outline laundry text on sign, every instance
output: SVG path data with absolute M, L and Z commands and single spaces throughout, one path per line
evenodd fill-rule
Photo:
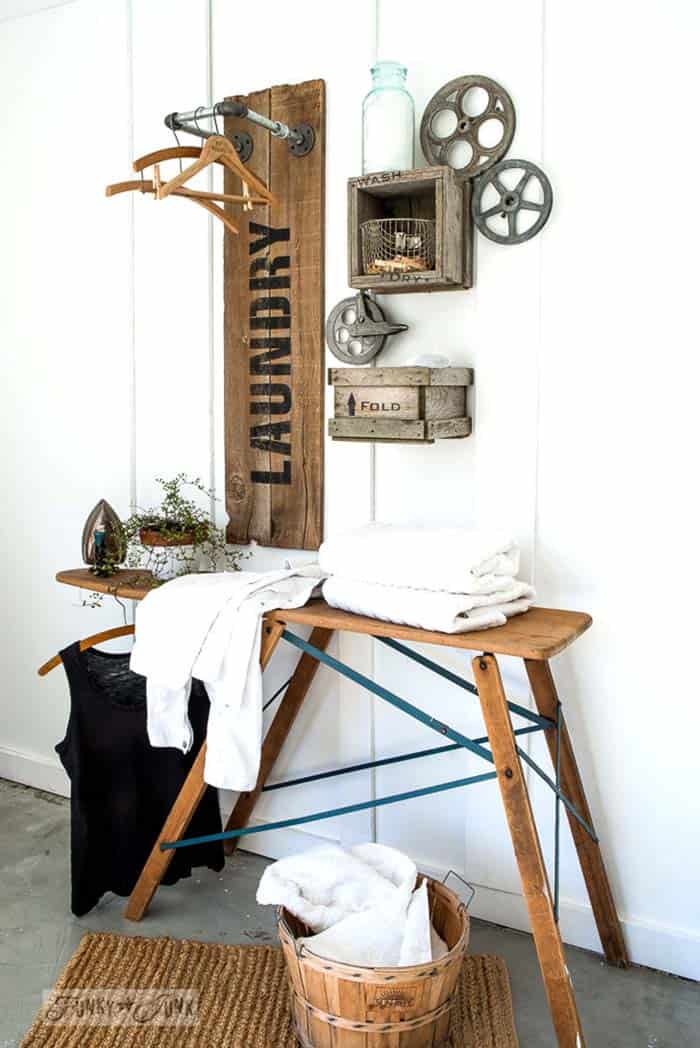
M 260 292 L 250 300 L 250 418 L 250 447 L 269 452 L 272 457 L 269 470 L 251 470 L 250 479 L 253 484 L 291 484 L 292 474 L 291 449 L 291 417 L 292 401 L 291 378 L 291 312 L 289 296 L 280 293 L 290 288 L 290 255 L 275 253 L 289 248 L 290 228 L 274 228 L 250 221 L 249 228 L 249 253 L 251 257 L 249 283 L 250 292 Z M 270 416 L 265 422 L 255 423 L 255 416 Z

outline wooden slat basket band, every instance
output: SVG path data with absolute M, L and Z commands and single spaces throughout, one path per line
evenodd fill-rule
M 289 976 L 296 1033 L 303 1048 L 437 1048 L 448 1043 L 451 1008 L 469 938 L 469 918 L 464 905 L 455 894 L 440 883 L 428 879 L 431 918 L 435 929 L 447 943 L 448 953 L 437 962 L 402 968 L 369 968 L 352 966 L 317 956 L 297 939 L 311 933 L 302 923 L 281 907 L 278 911 L 278 929 Z
M 439 438 L 465 437 L 471 433 L 471 419 L 468 414 L 467 391 L 473 380 L 473 369 L 461 367 L 434 368 L 422 367 L 391 367 L 387 368 L 338 368 L 329 370 L 328 382 L 334 387 L 334 418 L 329 421 L 329 433 L 334 439 L 430 443 Z

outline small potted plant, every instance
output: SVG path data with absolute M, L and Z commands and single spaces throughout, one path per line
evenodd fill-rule
M 227 545 L 224 529 L 218 527 L 212 519 L 211 506 L 216 497 L 214 491 L 206 487 L 199 478 L 190 479 L 182 472 L 171 479 L 155 478 L 164 493 L 158 506 L 134 512 L 121 524 L 122 536 L 116 552 L 105 555 L 94 569 L 96 575 L 107 577 L 114 574 L 123 562 L 130 569 L 142 569 L 155 584 L 175 576 L 203 571 L 240 570 L 240 562 L 246 554 Z M 198 494 L 201 502 L 206 500 L 206 507 L 195 501 Z
M 227 547 L 224 529 L 218 527 L 212 519 L 211 504 L 217 495 L 198 478 L 188 478 L 186 474 L 180 473 L 171 479 L 155 478 L 164 493 L 158 506 L 135 512 L 123 522 L 127 567 L 151 571 L 156 579 L 162 579 L 200 571 L 239 570 L 243 552 Z

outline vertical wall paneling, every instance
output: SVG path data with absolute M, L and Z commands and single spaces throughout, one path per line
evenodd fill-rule
M 289 47 L 289 41 L 299 35 L 299 11 L 290 5 L 275 5 L 274 30 L 266 36 L 264 49 L 231 47 L 239 32 L 235 7 L 221 0 L 213 0 L 213 90 L 215 98 L 258 91 L 274 83 L 296 83 L 314 76 L 327 82 L 327 105 L 333 117 L 327 121 L 326 182 L 326 307 L 348 294 L 345 280 L 346 250 L 344 233 L 345 179 L 360 166 L 360 109 L 354 91 L 344 90 L 345 78 L 358 84 L 369 66 L 369 4 L 362 4 L 363 15 L 343 22 L 342 77 L 338 79 L 338 29 L 322 0 L 304 2 L 304 47 Z M 370 748 L 370 699 L 360 689 L 321 671 L 281 758 L 279 774 L 291 774 L 365 759 Z M 369 518 L 368 447 L 325 442 L 325 527 L 328 534 Z M 291 811 L 310 811 L 320 795 L 303 789 L 263 796 L 259 816 L 282 817 Z M 348 818 L 317 824 L 315 833 L 338 839 L 367 840 L 371 831 L 367 812 Z M 223 491 L 223 326 L 215 330 L 217 342 L 217 486 Z M 368 650 L 368 643 L 345 637 L 334 639 L 332 651 L 366 671 L 367 667 L 361 660 Z M 371 788 L 368 775 L 362 772 L 343 781 L 342 796 L 347 803 L 366 799 Z M 287 551 L 254 547 L 249 565 L 256 568 L 280 566 L 289 555 Z M 269 691 L 274 690 L 276 673 L 282 681 L 295 656 L 281 645 L 270 667 Z M 276 854 L 291 844 L 272 835 L 252 845 Z M 217 315 L 222 317 L 223 301 L 220 268 L 215 266 Z M 336 359 L 327 353 L 327 366 Z M 326 399 L 326 417 L 332 408 Z
M 699 575 L 692 550 L 698 533 L 695 420 L 698 376 L 696 285 L 697 213 L 674 207 L 676 175 L 698 168 L 698 136 L 688 134 L 687 111 L 653 86 L 673 82 L 673 97 L 686 100 L 697 95 L 697 42 L 700 37 L 700 9 L 682 2 L 606 6 L 597 0 L 582 11 L 565 13 L 557 3 L 546 4 L 546 163 L 557 193 L 557 211 L 543 240 L 543 310 L 540 474 L 538 508 L 538 585 L 551 603 L 586 608 L 594 615 L 594 630 L 557 668 L 591 802 L 609 860 L 614 889 L 629 930 L 633 957 L 646 956 L 653 936 L 655 963 L 698 976 L 700 942 L 695 881 L 700 862 L 697 834 L 685 832 L 700 821 L 697 792 L 686 778 L 697 765 L 696 741 L 700 723 L 692 663 L 696 642 L 695 616 L 687 597 L 695 593 Z M 585 132 L 588 116 L 611 98 L 632 97 L 641 99 L 619 120 L 602 122 L 592 137 Z M 660 128 L 669 166 L 649 157 L 642 178 L 634 160 L 655 126 Z M 636 10 L 635 46 L 621 50 L 626 18 Z M 660 744 L 660 720 L 671 716 L 673 747 Z M 587 400 L 580 383 L 586 374 L 598 376 Z M 584 898 L 579 883 L 564 885 L 576 903 Z M 620 179 L 627 185 L 624 207 L 617 206 Z M 654 674 L 651 661 L 657 653 L 663 677 Z M 601 219 L 601 203 L 610 208 L 611 223 Z M 592 160 L 606 155 L 614 158 L 609 166 Z M 655 55 L 652 77 L 644 55 Z M 587 60 L 595 54 L 595 76 Z M 654 856 L 644 862 L 645 844 Z
M 0 263 L 0 340 L 5 356 L 2 387 L 3 452 L 0 469 L 4 505 L 0 525 L 5 596 L 0 613 L 0 655 L 4 686 L 0 756 L 0 773 L 52 789 L 66 789 L 53 749 L 65 730 L 68 707 L 65 684 L 58 672 L 40 682 L 35 668 L 65 643 L 115 621 L 115 609 L 85 611 L 76 597 L 53 584 L 53 574 L 67 563 L 79 564 L 81 532 L 85 517 L 99 497 L 106 496 L 120 511 L 128 511 L 129 377 L 124 348 L 128 341 L 128 228 L 103 196 L 103 188 L 123 163 L 126 151 L 125 24 L 123 3 L 110 0 L 99 6 L 77 1 L 48 9 L 28 4 L 4 8 L 0 28 L 0 108 L 5 148 L 0 173 L 0 195 L 4 201 Z
M 694 749 L 699 727 L 692 675 L 697 522 L 693 425 L 697 379 L 694 209 L 687 202 L 697 148 L 689 123 L 700 12 L 683 0 L 588 5 L 584 12 L 541 0 L 503 0 L 496 23 L 490 7 L 437 0 L 427 21 L 399 0 L 381 0 L 378 56 L 406 62 L 418 118 L 438 86 L 463 73 L 484 73 L 502 82 L 515 100 L 519 122 L 510 155 L 542 162 L 555 187 L 555 209 L 544 235 L 520 247 L 506 248 L 477 237 L 476 286 L 471 292 L 384 298 L 387 314 L 411 327 L 383 353 L 383 364 L 404 364 L 421 351 L 441 352 L 476 369 L 470 440 L 397 448 L 326 442 L 325 521 L 328 535 L 371 518 L 510 525 L 524 549 L 524 573 L 536 579 L 541 603 L 591 610 L 596 624 L 554 667 L 635 961 L 700 977 L 700 936 L 694 879 L 698 858 Z M 67 789 L 52 747 L 64 730 L 68 695 L 60 673 L 36 679 L 36 666 L 65 643 L 121 619 L 116 605 L 87 611 L 74 593 L 53 584 L 54 571 L 78 563 L 81 524 L 96 499 L 104 495 L 122 512 L 154 497 L 153 476 L 185 470 L 224 487 L 222 230 L 186 200 L 104 199 L 103 185 L 127 175 L 132 156 L 173 141 L 161 122 L 168 111 L 317 77 L 327 82 L 326 307 L 346 296 L 345 188 L 361 167 L 361 103 L 375 56 L 375 3 L 361 0 L 333 18 L 323 0 L 273 3 L 263 38 L 241 24 L 241 5 L 222 0 L 75 0 L 52 7 L 33 0 L 8 0 L 0 17 L 0 101 L 5 139 L 24 160 L 0 167 L 0 195 L 6 200 L 0 272 L 0 338 L 9 360 L 2 389 L 5 582 L 0 651 L 6 698 L 0 735 L 0 774 L 58 791 Z M 481 885 L 472 912 L 524 928 L 524 908 L 496 788 L 485 784 L 453 795 L 439 810 L 427 799 L 377 813 L 377 838 L 406 850 L 437 873 L 453 865 Z M 375 744 L 379 755 L 420 747 L 427 736 L 355 687 L 322 669 L 281 758 L 279 776 L 363 760 Z M 346 636 L 332 642 L 339 657 L 474 735 L 483 730 L 475 699 L 410 667 L 371 640 Z M 264 795 L 258 817 L 275 817 L 368 798 L 373 777 L 363 772 L 322 786 Z M 562 857 L 562 929 L 566 940 L 598 948 L 592 919 L 565 828 Z M 367 841 L 376 829 L 367 812 L 254 844 L 274 856 L 323 840 Z M 458 756 L 378 772 L 377 793 L 448 779 L 476 759 Z M 532 783 L 546 857 L 551 858 L 551 797 Z M 269 668 L 267 695 L 289 675 L 295 655 L 281 648 Z M 518 664 L 503 664 L 508 694 L 527 703 L 528 685 Z M 249 567 L 277 567 L 296 553 L 252 547 Z M 468 670 L 464 658 L 446 649 L 438 659 L 459 672 Z M 672 745 L 660 745 L 660 723 L 670 710 Z M 652 671 L 648 649 L 660 652 L 663 673 Z M 670 208 L 679 187 L 686 208 Z M 548 765 L 540 739 L 531 751 Z M 611 116 L 610 98 L 625 103 Z M 221 184 L 210 172 L 201 185 Z
M 138 484 L 137 501 L 144 507 L 158 494 L 153 478 L 182 471 L 206 480 L 210 471 L 209 219 L 201 209 L 182 199 L 139 198 L 134 202 L 136 241 L 136 312 L 137 385 L 136 426 Z M 208 21 L 206 0 L 156 0 L 147 4 L 133 3 L 134 149 L 137 156 L 175 141 L 162 122 L 168 112 L 205 104 L 209 81 L 207 62 Z M 162 174 L 177 172 L 177 161 L 172 161 Z M 203 173 L 196 182 L 206 189 L 207 175 Z
M 472 411 L 475 421 L 474 436 L 468 440 L 402 449 L 382 445 L 377 448 L 376 509 L 378 519 L 441 523 L 508 524 L 524 547 L 528 572 L 534 503 L 537 324 L 540 290 L 537 241 L 510 250 L 478 237 L 475 291 L 384 299 L 393 317 L 410 325 L 410 332 L 393 341 L 381 360 L 386 364 L 406 363 L 419 352 L 441 352 L 455 364 L 475 367 Z M 381 0 L 379 57 L 400 59 L 408 68 L 408 82 L 415 99 L 417 127 L 427 102 L 442 84 L 462 74 L 480 72 L 502 82 L 515 100 L 519 123 L 510 156 L 540 157 L 541 80 L 540 17 L 533 17 L 534 5 L 508 3 L 509 38 L 519 43 L 511 48 L 493 28 L 492 11 L 471 4 L 463 16 L 470 29 L 466 35 L 447 31 L 457 16 L 454 6 L 444 4 L 440 16 L 423 23 L 419 34 L 412 19 L 402 18 L 400 0 Z M 445 835 L 450 862 L 479 882 L 515 891 L 520 888 L 508 835 L 501 816 L 499 793 L 487 784 L 455 795 L 449 806 L 450 832 Z M 481 717 L 471 700 L 450 686 L 427 680 L 424 701 L 446 713 L 450 708 L 466 728 L 480 733 Z M 430 825 L 431 798 L 411 804 L 411 813 L 378 812 L 380 831 L 396 842 L 409 826 Z M 395 711 L 378 707 L 377 743 L 381 752 L 383 739 L 395 742 L 397 731 L 419 746 L 426 736 L 418 727 L 402 726 Z M 378 675 L 401 673 L 393 656 L 380 646 L 376 654 Z M 428 760 L 416 774 L 426 783 L 452 770 Z M 396 781 L 396 769 L 379 772 L 379 793 Z M 516 666 L 510 667 L 511 683 L 528 695 L 522 672 Z M 450 758 L 456 768 L 472 762 L 460 755 Z M 459 671 L 467 671 L 466 662 L 457 659 Z M 407 685 L 417 678 L 406 672 Z

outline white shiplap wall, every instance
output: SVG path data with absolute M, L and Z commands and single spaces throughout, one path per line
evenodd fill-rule
M 374 54 L 406 62 L 418 114 L 439 85 L 465 72 L 484 72 L 505 83 L 517 103 L 518 127 L 511 154 L 544 163 L 555 185 L 556 211 L 544 235 L 515 250 L 478 241 L 477 287 L 468 293 L 386 299 L 392 317 L 410 324 L 410 333 L 392 342 L 384 362 L 397 365 L 419 350 L 437 350 L 476 368 L 473 438 L 423 447 L 327 445 L 326 532 L 378 517 L 443 523 L 508 521 L 524 548 L 526 574 L 537 582 L 542 603 L 590 609 L 596 628 L 555 665 L 635 961 L 700 976 L 696 688 L 685 662 L 694 645 L 694 544 L 692 420 L 697 376 L 691 239 L 693 141 L 690 99 L 697 9 L 681 0 L 645 4 L 592 2 L 579 10 L 547 0 L 504 0 L 498 8 L 436 0 L 426 20 L 423 5 L 382 0 L 378 42 L 371 0 L 351 4 L 271 0 L 253 35 L 244 28 L 251 6 L 224 0 L 76 0 L 54 5 L 8 0 L 0 3 L 0 104 L 7 147 L 0 175 L 3 222 L 0 329 L 5 353 L 2 541 L 6 595 L 2 608 L 3 715 L 0 730 L 0 774 L 58 791 L 66 789 L 52 749 L 66 722 L 67 698 L 59 673 L 39 683 L 34 669 L 56 648 L 118 618 L 118 608 L 87 612 L 74 594 L 51 583 L 55 570 L 78 563 L 80 527 L 90 506 L 104 494 L 121 512 L 154 496 L 153 477 L 183 469 L 223 484 L 222 317 L 221 232 L 195 208 L 102 196 L 103 185 L 127 175 L 130 157 L 167 142 L 164 113 L 269 85 L 324 76 L 328 89 L 326 296 L 328 307 L 345 294 L 345 181 L 360 169 L 361 102 Z M 430 869 L 457 868 L 480 885 L 474 912 L 520 927 L 527 923 L 495 785 L 315 826 L 313 834 L 352 842 L 377 836 L 410 852 Z M 424 745 L 425 734 L 322 669 L 278 772 L 314 769 Z M 477 735 L 482 728 L 475 703 L 362 639 L 336 641 L 345 660 L 435 707 L 439 716 Z M 452 756 L 437 767 L 429 762 L 358 775 L 290 797 L 265 797 L 260 816 L 308 810 L 450 777 L 466 760 Z M 563 857 L 562 931 L 571 942 L 598 946 L 583 884 L 567 839 Z M 274 855 L 310 844 L 312 834 L 258 837 L 257 848 Z M 545 847 L 551 854 L 551 799 L 534 783 Z M 503 666 L 512 697 L 530 701 L 520 666 Z M 270 668 L 270 689 L 285 678 L 292 656 L 279 656 Z M 279 564 L 278 551 L 257 551 L 254 564 Z M 443 663 L 464 670 L 464 657 L 441 651 Z M 683 152 L 688 173 L 673 164 Z

